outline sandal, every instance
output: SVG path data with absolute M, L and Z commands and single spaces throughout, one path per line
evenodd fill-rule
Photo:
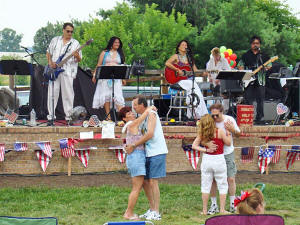
M 134 221 L 138 221 L 139 219 L 138 215 L 136 214 L 132 215 L 134 216 L 128 217 L 124 217 L 124 219 Z

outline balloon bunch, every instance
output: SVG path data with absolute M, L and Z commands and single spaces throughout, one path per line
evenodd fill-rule
M 235 67 L 237 63 L 236 62 L 237 56 L 233 51 L 232 49 L 226 49 L 226 47 L 225 46 L 221 46 L 220 49 L 221 57 L 225 58 L 226 60 L 227 58 L 228 64 L 229 64 L 231 68 L 234 68 Z

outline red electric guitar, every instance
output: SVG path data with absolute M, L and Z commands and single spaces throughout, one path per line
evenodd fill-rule
M 164 71 L 166 81 L 170 84 L 174 84 L 182 80 L 185 80 L 192 76 L 193 76 L 193 74 L 190 67 L 188 66 L 180 66 L 176 64 L 172 64 L 177 68 L 178 68 L 184 72 L 184 74 L 183 75 L 179 75 L 178 72 L 168 67 L 165 68 L 165 73 Z M 212 71 L 200 70 L 196 70 L 198 71 L 194 71 L 196 76 L 202 76 L 204 72 L 219 72 L 217 71 Z

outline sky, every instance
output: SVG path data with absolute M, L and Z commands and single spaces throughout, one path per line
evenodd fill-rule
M 124 0 L 48 0 L 0 0 L 0 30 L 7 28 L 13 29 L 19 34 L 23 34 L 21 45 L 27 47 L 31 47 L 33 44 L 33 38 L 37 30 L 42 27 L 47 25 L 48 21 L 52 23 L 61 22 L 67 22 L 74 18 L 81 20 L 88 20 L 91 16 L 95 16 L 96 13 L 100 8 L 105 9 L 112 9 L 119 2 L 120 4 Z M 300 0 L 286 0 L 286 3 L 292 8 L 294 13 L 300 12 Z M 300 18 L 300 13 L 297 17 Z

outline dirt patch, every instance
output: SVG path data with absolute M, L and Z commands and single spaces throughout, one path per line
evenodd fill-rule
M 95 174 L 81 175 L 73 175 L 69 177 L 65 175 L 37 176 L 4 175 L 0 175 L 0 188 L 7 187 L 19 188 L 20 187 L 34 187 L 38 186 L 53 187 L 85 187 L 107 185 L 112 185 L 129 187 L 131 185 L 130 180 L 130 176 L 125 173 L 118 172 L 118 173 Z M 277 184 L 296 185 L 300 185 L 300 173 L 272 173 L 268 175 L 262 175 L 257 173 L 251 172 L 242 171 L 237 174 L 236 179 L 237 184 L 252 183 L 254 184 L 258 182 Z M 200 173 L 191 173 L 179 172 L 177 173 L 173 173 L 167 174 L 166 178 L 161 179 L 160 183 L 173 184 L 187 184 L 200 185 Z

